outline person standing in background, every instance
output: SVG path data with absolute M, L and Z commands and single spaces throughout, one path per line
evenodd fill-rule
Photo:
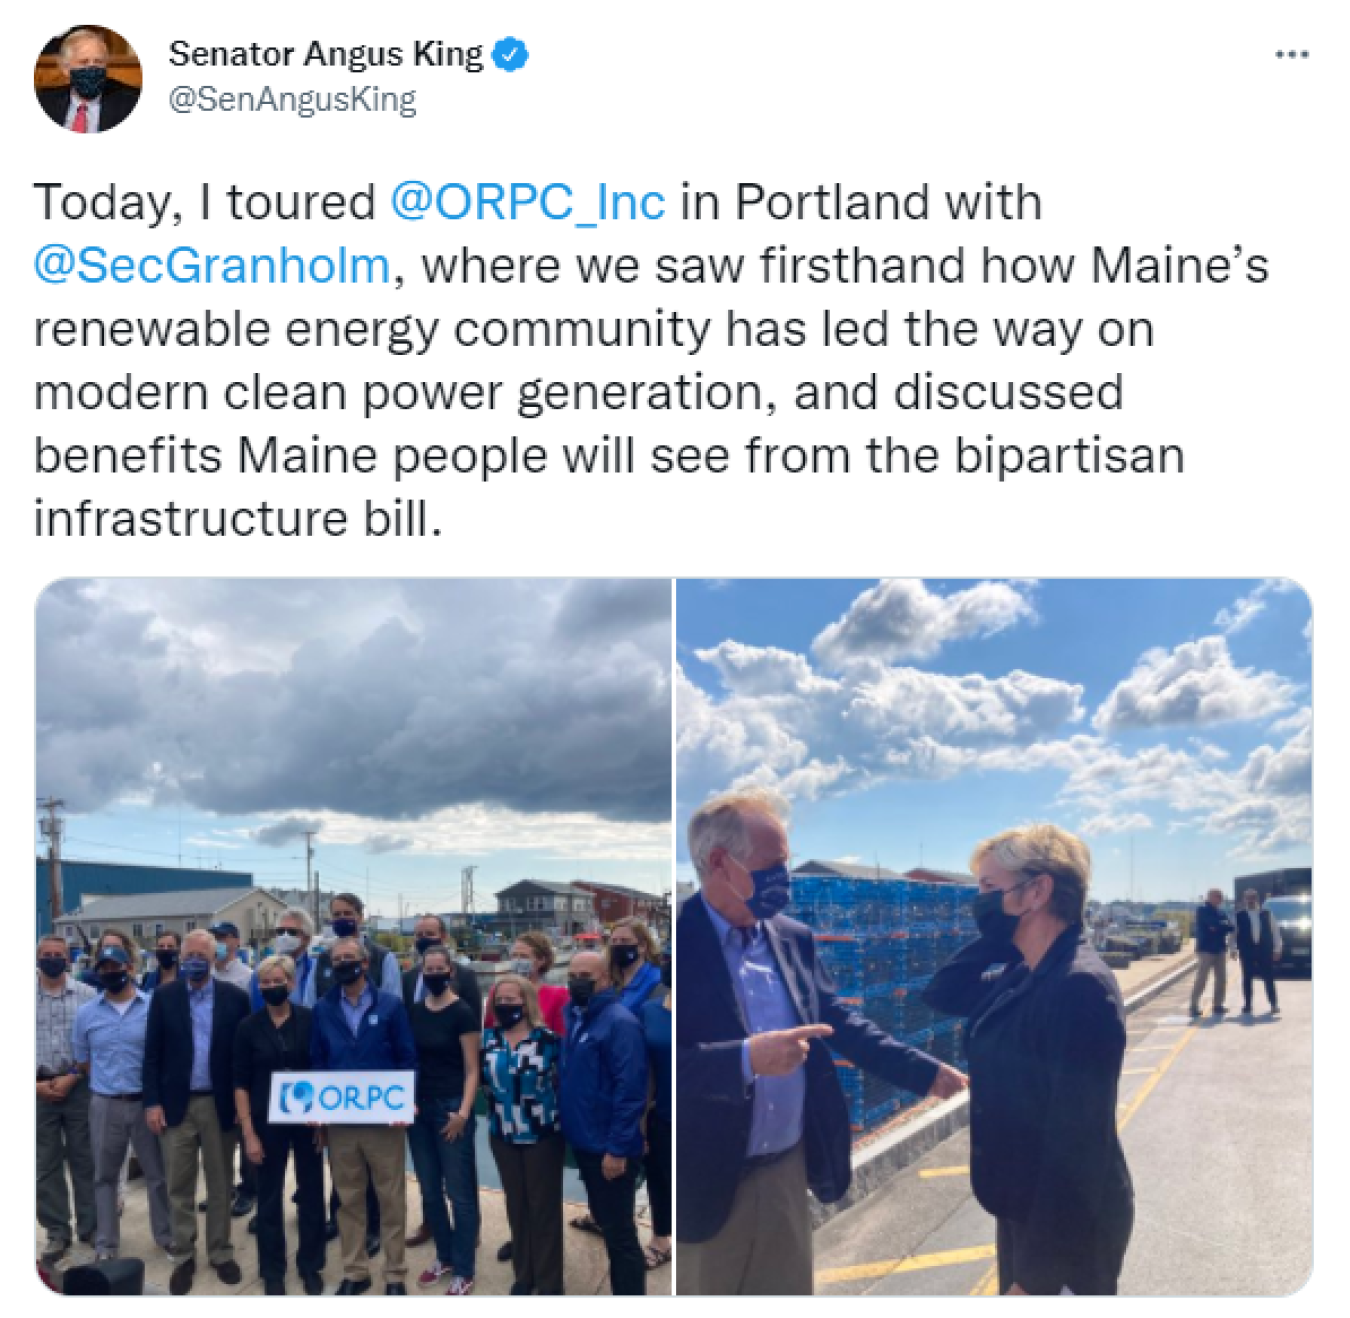
M 253 975 L 252 970 L 240 956 L 240 934 L 237 926 L 228 920 L 212 925 L 209 931 L 216 939 L 214 955 L 213 976 L 247 992 L 251 990 Z
M 1202 1000 L 1211 971 L 1214 977 L 1213 1014 L 1217 1016 L 1225 1014 L 1226 1008 L 1227 961 L 1229 950 L 1229 940 L 1234 931 L 1233 923 L 1223 908 L 1223 893 L 1215 887 L 1207 893 L 1206 900 L 1197 908 L 1195 929 L 1197 965 L 1191 1000 L 1190 1013 L 1194 1018 L 1202 1015 Z
M 154 955 L 155 964 L 148 969 L 142 977 L 140 987 L 149 994 L 162 985 L 173 982 L 178 976 L 181 953 L 181 937 L 174 931 L 168 930 L 156 936 Z
M 608 953 L 610 979 L 622 1005 L 636 1016 L 640 1013 L 643 1005 L 653 994 L 660 994 L 660 945 L 645 924 L 634 917 L 626 917 L 615 922 L 610 934 Z
M 95 999 L 94 989 L 71 978 L 68 944 L 60 935 L 47 935 L 37 944 L 36 1024 L 36 1106 L 37 1159 L 36 1182 L 37 1220 L 46 1232 L 46 1243 L 40 1258 L 44 1266 L 51 1268 L 65 1255 L 75 1238 L 92 1243 L 95 1229 L 94 1168 L 89 1119 L 91 1090 L 75 1061 L 73 1050 L 74 1025 L 79 1008 Z M 71 1220 L 72 1194 L 74 1203 L 74 1229 Z
M 672 1256 L 671 1232 L 672 1180 L 672 1032 L 673 962 L 668 953 L 660 964 L 663 995 L 653 997 L 643 1004 L 641 1016 L 651 1073 L 651 1094 L 646 1114 L 644 1166 L 652 1217 L 652 1238 L 643 1251 L 647 1270 L 653 1271 L 669 1263 Z
M 315 986 L 314 959 L 310 954 L 314 931 L 313 921 L 308 912 L 299 906 L 284 910 L 278 920 L 274 946 L 275 955 L 289 957 L 294 965 L 293 983 L 290 1000 L 293 1004 L 313 1008 Z M 259 973 L 255 972 L 251 977 L 250 994 L 254 1012 L 260 1011 L 265 1004 L 259 982 Z
M 547 935 L 539 931 L 530 931 L 517 936 L 511 948 L 512 972 L 528 980 L 535 990 L 543 1020 L 550 1030 L 560 1038 L 565 1030 L 565 1011 L 569 998 L 566 986 L 545 983 L 545 979 L 556 963 L 555 949 Z M 485 1009 L 484 1024 L 490 1027 L 496 1023 L 490 999 Z

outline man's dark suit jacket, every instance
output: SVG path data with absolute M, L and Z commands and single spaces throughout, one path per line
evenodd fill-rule
M 715 929 L 700 894 L 684 903 L 676 933 L 681 970 L 676 1017 L 678 1240 L 695 1244 L 714 1238 L 727 1222 L 747 1155 L 752 1118 L 753 1092 L 743 1084 L 742 1050 L 749 1031 Z M 802 1024 L 830 1024 L 834 1032 L 828 1043 L 813 1039 L 805 1066 L 804 1137 L 809 1187 L 823 1203 L 835 1202 L 845 1194 L 851 1181 L 851 1135 L 849 1117 L 830 1049 L 862 1068 L 914 1093 L 927 1094 L 940 1065 L 927 1055 L 897 1041 L 841 1003 L 826 969 L 818 963 L 813 935 L 804 925 L 781 914 L 761 924 Z
M 99 133 L 107 132 L 124 122 L 136 107 L 140 93 L 139 89 L 108 77 L 101 99 L 99 122 Z M 64 125 L 70 104 L 70 86 L 66 86 L 38 92 L 39 103 L 50 118 L 59 125 Z
M 152 996 L 147 1026 L 143 1079 L 143 1100 L 146 1108 L 162 1106 L 169 1128 L 182 1123 L 189 1104 L 194 1047 L 187 981 L 181 978 L 156 990 Z M 236 1120 L 233 1075 L 234 1041 L 238 1026 L 252 1014 L 248 992 L 218 979 L 214 981 L 214 1004 L 210 1050 L 210 1071 L 213 1094 L 222 1129 L 232 1129 Z
M 1228 938 L 1233 932 L 1233 922 L 1225 911 L 1206 902 L 1197 908 L 1195 925 L 1197 952 L 1218 956 L 1226 951 Z
M 1241 958 L 1259 963 L 1268 963 L 1273 961 L 1274 945 L 1274 929 L 1270 912 L 1264 908 L 1259 910 L 1260 938 L 1259 943 L 1252 941 L 1250 922 L 1245 908 L 1237 912 L 1235 917 L 1237 932 L 1236 946 Z

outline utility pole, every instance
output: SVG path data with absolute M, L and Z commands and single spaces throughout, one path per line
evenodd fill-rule
M 470 865 L 463 868 L 461 874 L 461 914 L 467 927 L 472 927 L 472 913 L 475 899 L 474 886 L 474 876 L 477 866 Z
M 306 886 L 312 908 L 311 914 L 317 931 L 319 927 L 319 897 L 313 870 L 314 849 L 313 842 L 316 832 L 307 830 L 303 833 L 306 841 L 306 869 L 307 879 Z
M 54 932 L 58 920 L 63 913 L 63 897 L 61 855 L 61 843 L 65 820 L 57 812 L 64 807 L 64 801 L 50 797 L 38 804 L 46 813 L 46 818 L 41 821 L 40 828 L 48 844 L 50 916 Z

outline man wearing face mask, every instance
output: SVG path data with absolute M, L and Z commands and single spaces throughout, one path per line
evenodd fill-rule
M 483 1008 L 481 988 L 477 977 L 471 966 L 457 960 L 455 940 L 449 936 L 448 930 L 441 916 L 428 912 L 416 918 L 414 929 L 416 963 L 402 974 L 401 991 L 406 1009 L 411 1013 L 412 1007 L 426 998 L 426 990 L 421 971 L 421 960 L 431 947 L 443 947 L 450 953 L 453 964 L 454 992 L 481 1020 Z
M 215 978 L 231 984 L 247 992 L 251 992 L 253 977 L 252 969 L 239 957 L 240 937 L 238 928 L 233 922 L 223 921 L 211 926 L 209 932 L 216 938 L 215 957 L 213 972 Z
M 109 50 L 101 33 L 83 27 L 72 31 L 63 39 L 58 56 L 59 69 L 69 80 L 69 85 L 39 93 L 38 99 L 43 109 L 53 121 L 67 130 L 82 134 L 106 132 L 124 122 L 136 107 L 140 90 L 108 76 Z
M 64 1256 L 76 1237 L 92 1243 L 95 1228 L 94 1175 L 89 1121 L 90 1101 L 89 1088 L 76 1065 L 72 1050 L 73 1027 L 79 1008 L 96 997 L 93 988 L 76 982 L 69 973 L 69 950 L 65 939 L 54 934 L 41 939 L 37 947 L 36 1037 L 37 1163 L 36 1181 L 37 1219 L 48 1235 L 40 1261 L 50 1269 Z M 75 1229 L 71 1225 L 71 1194 L 74 1199 Z
M 187 1294 L 193 1284 L 196 1268 L 198 1175 L 203 1174 L 206 1186 L 206 1244 L 209 1263 L 224 1284 L 238 1286 L 243 1278 L 231 1242 L 231 1170 L 238 1137 L 233 1077 L 233 1049 L 236 1030 L 251 1013 L 248 993 L 213 976 L 217 938 L 207 930 L 194 930 L 184 939 L 180 979 L 157 990 L 151 999 L 146 1038 L 143 1082 L 147 1127 L 163 1140 L 173 1220 L 171 1295 Z
M 611 1290 L 614 1295 L 644 1295 L 646 1266 L 634 1217 L 637 1174 L 644 1150 L 642 1123 L 647 1100 L 648 1072 L 645 1036 L 636 1018 L 620 1002 L 611 981 L 607 958 L 593 952 L 575 953 L 569 966 L 567 1023 L 562 1052 L 560 1091 L 562 1131 L 573 1150 L 585 1186 L 591 1215 L 603 1235 L 609 1260 Z
M 397 958 L 392 951 L 370 939 L 364 930 L 364 903 L 352 892 L 334 895 L 330 904 L 330 924 L 335 940 L 356 938 L 367 952 L 369 979 L 380 991 L 402 996 L 401 973 Z M 330 993 L 334 984 L 329 948 L 316 955 L 314 997 L 316 1003 Z
M 130 955 L 120 946 L 110 944 L 97 951 L 94 969 L 101 988 L 100 996 L 78 1008 L 72 1039 L 72 1054 L 91 1090 L 89 1122 L 93 1156 L 96 1226 L 94 1243 L 96 1262 L 117 1258 L 120 1247 L 119 1181 L 129 1146 L 134 1150 L 145 1179 L 153 1240 L 168 1253 L 173 1241 L 162 1149 L 145 1122 L 142 1085 L 150 997 L 135 986 Z
M 784 803 L 772 792 L 749 788 L 710 800 L 693 813 L 687 843 L 702 889 L 682 907 L 676 936 L 684 973 L 676 1011 L 677 1287 L 680 1294 L 810 1294 L 814 1280 L 808 1188 L 825 1204 L 842 1199 L 851 1181 L 851 1129 L 829 1044 L 852 1063 L 913 1093 L 948 1098 L 966 1087 L 960 1072 L 892 1038 L 841 1002 L 819 962 L 811 930 L 781 914 L 791 899 Z
M 386 1295 L 406 1296 L 406 1150 L 404 1125 L 331 1125 L 327 1127 L 331 1174 L 340 1205 L 338 1215 L 344 1275 L 337 1294 L 353 1296 L 365 1293 L 371 1284 L 366 1197 L 368 1183 L 373 1183 L 381 1215 Z M 408 1015 L 399 996 L 378 989 L 369 981 L 370 955 L 364 944 L 353 937 L 341 938 L 330 949 L 334 987 L 315 1004 L 311 1037 L 311 1067 L 319 1072 L 416 1070 L 417 1054 Z
M 971 1187 L 980 1205 L 995 1218 L 1000 1293 L 1012 1295 L 1115 1294 L 1134 1219 L 1132 1182 L 1117 1131 L 1118 1084 L 1126 1045 L 1125 1007 L 1114 976 L 1084 937 L 1083 919 L 1091 876 L 1091 854 L 1082 840 L 1050 824 L 1011 829 L 977 845 L 970 861 L 981 890 L 972 908 L 980 936 L 937 972 L 923 998 L 939 1012 L 967 1017 L 967 1049 L 971 1074 Z
M 289 908 L 279 916 L 273 945 L 276 955 L 290 957 L 295 967 L 294 985 L 290 995 L 290 1002 L 296 1006 L 313 1007 L 315 999 L 315 959 L 309 954 L 315 926 L 309 914 L 304 908 Z M 256 1014 L 265 1004 L 258 981 L 258 975 L 254 971 L 250 981 L 251 1006 Z

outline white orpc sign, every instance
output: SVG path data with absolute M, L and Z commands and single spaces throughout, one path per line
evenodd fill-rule
M 276 1072 L 273 1076 L 268 1121 L 277 1124 L 412 1124 L 414 1117 L 415 1071 Z

